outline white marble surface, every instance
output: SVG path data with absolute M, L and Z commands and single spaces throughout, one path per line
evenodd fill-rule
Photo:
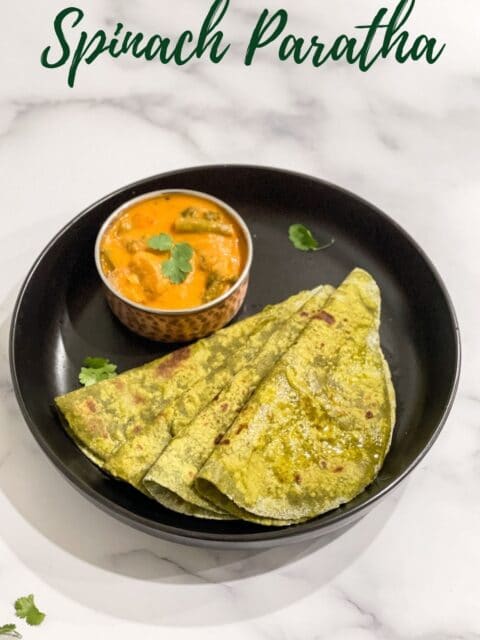
M 224 64 L 214 66 L 202 61 L 182 69 L 122 60 L 101 62 L 80 71 L 76 89 L 66 88 L 65 70 L 47 71 L 39 66 L 40 51 L 52 40 L 51 21 L 63 4 L 57 0 L 25 0 L 2 4 L 0 51 L 0 315 L 0 625 L 13 620 L 12 601 L 21 594 L 34 593 L 48 616 L 42 628 L 22 628 L 25 637 L 52 640 L 98 638 L 108 640 L 170 638 L 292 640 L 472 640 L 480 638 L 480 481 L 479 301 L 480 103 L 480 29 L 478 1 L 419 0 L 410 28 L 435 34 L 448 45 L 442 60 L 434 66 L 382 63 L 366 75 L 340 64 L 317 70 L 280 63 L 267 53 L 249 70 L 240 65 L 241 47 L 261 7 L 253 0 L 234 0 L 224 27 L 235 45 Z M 95 199 L 126 183 L 163 170 L 204 163 L 253 161 L 308 172 L 344 185 L 384 208 L 421 243 L 442 273 L 457 308 L 463 336 L 464 366 L 458 399 L 439 442 L 404 486 L 344 535 L 309 545 L 254 553 L 206 551 L 164 543 L 123 526 L 90 505 L 58 475 L 29 434 L 14 400 L 8 369 L 6 337 L 15 294 L 34 257 L 58 228 Z M 206 9 L 207 0 L 144 0 L 81 0 L 91 28 L 118 20 L 143 31 L 174 31 L 188 23 L 196 25 Z M 370 0 L 283 0 L 296 32 L 332 36 L 369 17 L 381 3 Z M 260 5 L 283 6 L 271 0 Z

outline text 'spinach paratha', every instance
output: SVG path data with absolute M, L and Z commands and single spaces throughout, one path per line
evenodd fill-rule
M 216 446 L 223 446 L 227 441 L 223 436 L 251 396 L 255 389 L 283 354 L 296 340 L 315 315 L 319 313 L 333 291 L 331 286 L 323 286 L 295 313 L 268 335 L 257 334 L 260 339 L 256 342 L 252 339 L 249 344 L 239 350 L 235 357 L 236 375 L 230 377 L 229 384 L 222 387 L 214 386 L 212 393 L 217 396 L 192 422 L 177 431 L 177 435 L 173 438 L 145 477 L 143 484 L 149 493 L 158 501 L 169 508 L 184 513 L 201 517 L 217 518 L 222 517 L 223 510 L 217 508 L 194 491 L 192 485 L 197 473 Z
M 56 406 L 62 415 L 67 429 L 84 453 L 100 466 L 127 441 L 143 432 L 147 427 L 158 423 L 161 413 L 169 403 L 179 397 L 234 355 L 238 348 L 250 335 L 264 327 L 287 317 L 310 296 L 312 292 L 302 292 L 277 305 L 267 307 L 261 312 L 226 328 L 203 340 L 140 367 L 128 371 L 113 379 L 100 382 L 94 385 L 76 390 L 55 399 Z M 157 437 L 169 439 L 169 433 L 161 433 L 161 420 L 156 431 Z
M 315 292 L 305 292 L 275 307 L 276 312 L 270 321 L 262 323 L 244 341 L 238 340 L 234 351 L 222 364 L 200 380 L 182 395 L 163 409 L 153 422 L 145 424 L 141 432 L 126 440 L 105 463 L 104 469 L 113 475 L 126 481 L 143 491 L 142 480 L 149 469 L 156 461 L 170 440 L 174 436 L 192 421 L 224 388 L 230 384 L 235 374 L 243 367 L 254 360 L 272 335 L 275 334 L 298 313 L 305 301 L 311 299 Z
M 297 342 L 281 359 L 262 383 L 226 434 L 227 445 L 217 446 L 197 476 L 195 487 L 206 499 L 235 516 L 268 525 L 301 522 L 333 509 L 355 497 L 371 483 L 379 472 L 390 445 L 395 418 L 395 396 L 389 370 L 381 349 L 379 335 L 381 295 L 373 278 L 363 270 L 355 269 L 330 298 L 324 308 L 307 327 Z

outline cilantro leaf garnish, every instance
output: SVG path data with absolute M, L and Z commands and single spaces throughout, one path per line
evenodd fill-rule
M 79 374 L 79 380 L 82 385 L 89 386 L 101 381 L 102 380 L 110 379 L 116 376 L 117 365 L 113 364 L 107 358 L 93 357 L 86 357 Z
M 0 626 L 0 636 L 2 635 L 21 639 L 22 637 L 20 633 L 16 630 L 16 625 L 14 624 L 5 624 L 7 625 Z
M 161 267 L 163 275 L 170 280 L 173 284 L 179 284 L 183 282 L 187 277 L 187 273 L 181 270 L 173 259 L 169 259 L 163 263 Z
M 308 228 L 302 224 L 292 224 L 289 229 L 289 238 L 295 248 L 304 251 L 316 251 L 327 248 L 334 244 L 334 239 L 332 238 L 328 239 L 321 245 Z
M 182 260 L 189 261 L 193 256 L 193 249 L 190 244 L 183 242 L 175 245 L 172 250 L 172 258 L 177 260 Z
M 172 238 L 169 234 L 163 233 L 159 234 L 151 237 L 147 242 L 147 246 L 152 249 L 160 251 L 166 251 L 170 250 L 174 247 L 174 243 Z
M 16 614 L 19 618 L 24 618 L 29 625 L 40 625 L 43 621 L 46 615 L 35 606 L 33 593 L 28 596 L 17 599 L 14 605 L 15 606 Z
M 194 252 L 191 245 L 184 242 L 175 244 L 170 235 L 163 233 L 149 239 L 147 243 L 149 248 L 161 251 L 170 251 L 170 258 L 161 264 L 161 268 L 162 274 L 174 284 L 179 284 L 185 281 L 188 275 L 193 269 L 191 262 Z
M 103 368 L 108 363 L 108 359 L 107 359 L 100 357 L 87 357 L 84 361 L 83 366 L 88 368 L 97 369 Z

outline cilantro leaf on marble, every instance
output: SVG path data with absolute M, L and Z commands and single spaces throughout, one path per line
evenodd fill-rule
M 17 617 L 21 618 L 26 620 L 27 624 L 34 626 L 40 625 L 45 618 L 45 614 L 38 609 L 34 601 L 34 595 L 30 593 L 30 595 L 23 597 L 17 599 L 14 605 Z
M 4 636 L 16 638 L 21 639 L 22 635 L 16 630 L 16 625 L 14 624 L 5 624 L 7 625 L 0 626 L 0 636 Z

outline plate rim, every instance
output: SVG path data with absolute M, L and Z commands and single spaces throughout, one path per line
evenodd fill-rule
M 330 181 L 305 173 L 273 166 L 237 163 L 195 165 L 154 174 L 122 186 L 93 202 L 70 220 L 51 238 L 30 267 L 17 295 L 10 324 L 8 353 L 12 383 L 16 399 L 25 422 L 37 442 L 57 469 L 79 492 L 104 511 L 127 524 L 157 537 L 161 537 L 177 543 L 238 548 L 261 545 L 268 546 L 294 543 L 311 537 L 314 532 L 319 536 L 347 525 L 364 515 L 380 500 L 396 489 L 427 455 L 438 438 L 449 416 L 457 394 L 461 370 L 462 350 L 459 323 L 451 297 L 435 265 L 420 245 L 401 225 L 371 202 L 353 192 Z M 28 288 L 39 266 L 52 247 L 79 221 L 104 202 L 115 196 L 156 179 L 182 175 L 193 171 L 226 170 L 259 171 L 276 173 L 319 183 L 363 204 L 396 230 L 415 250 L 423 260 L 433 276 L 443 296 L 449 312 L 449 320 L 454 338 L 455 358 L 455 373 L 441 417 L 423 449 L 397 477 L 377 493 L 347 512 L 332 512 L 328 522 L 320 524 L 314 519 L 307 522 L 289 527 L 234 534 L 191 530 L 156 522 L 132 512 L 102 495 L 72 472 L 59 456 L 51 449 L 29 412 L 20 389 L 20 383 L 16 365 L 15 344 L 21 308 Z

